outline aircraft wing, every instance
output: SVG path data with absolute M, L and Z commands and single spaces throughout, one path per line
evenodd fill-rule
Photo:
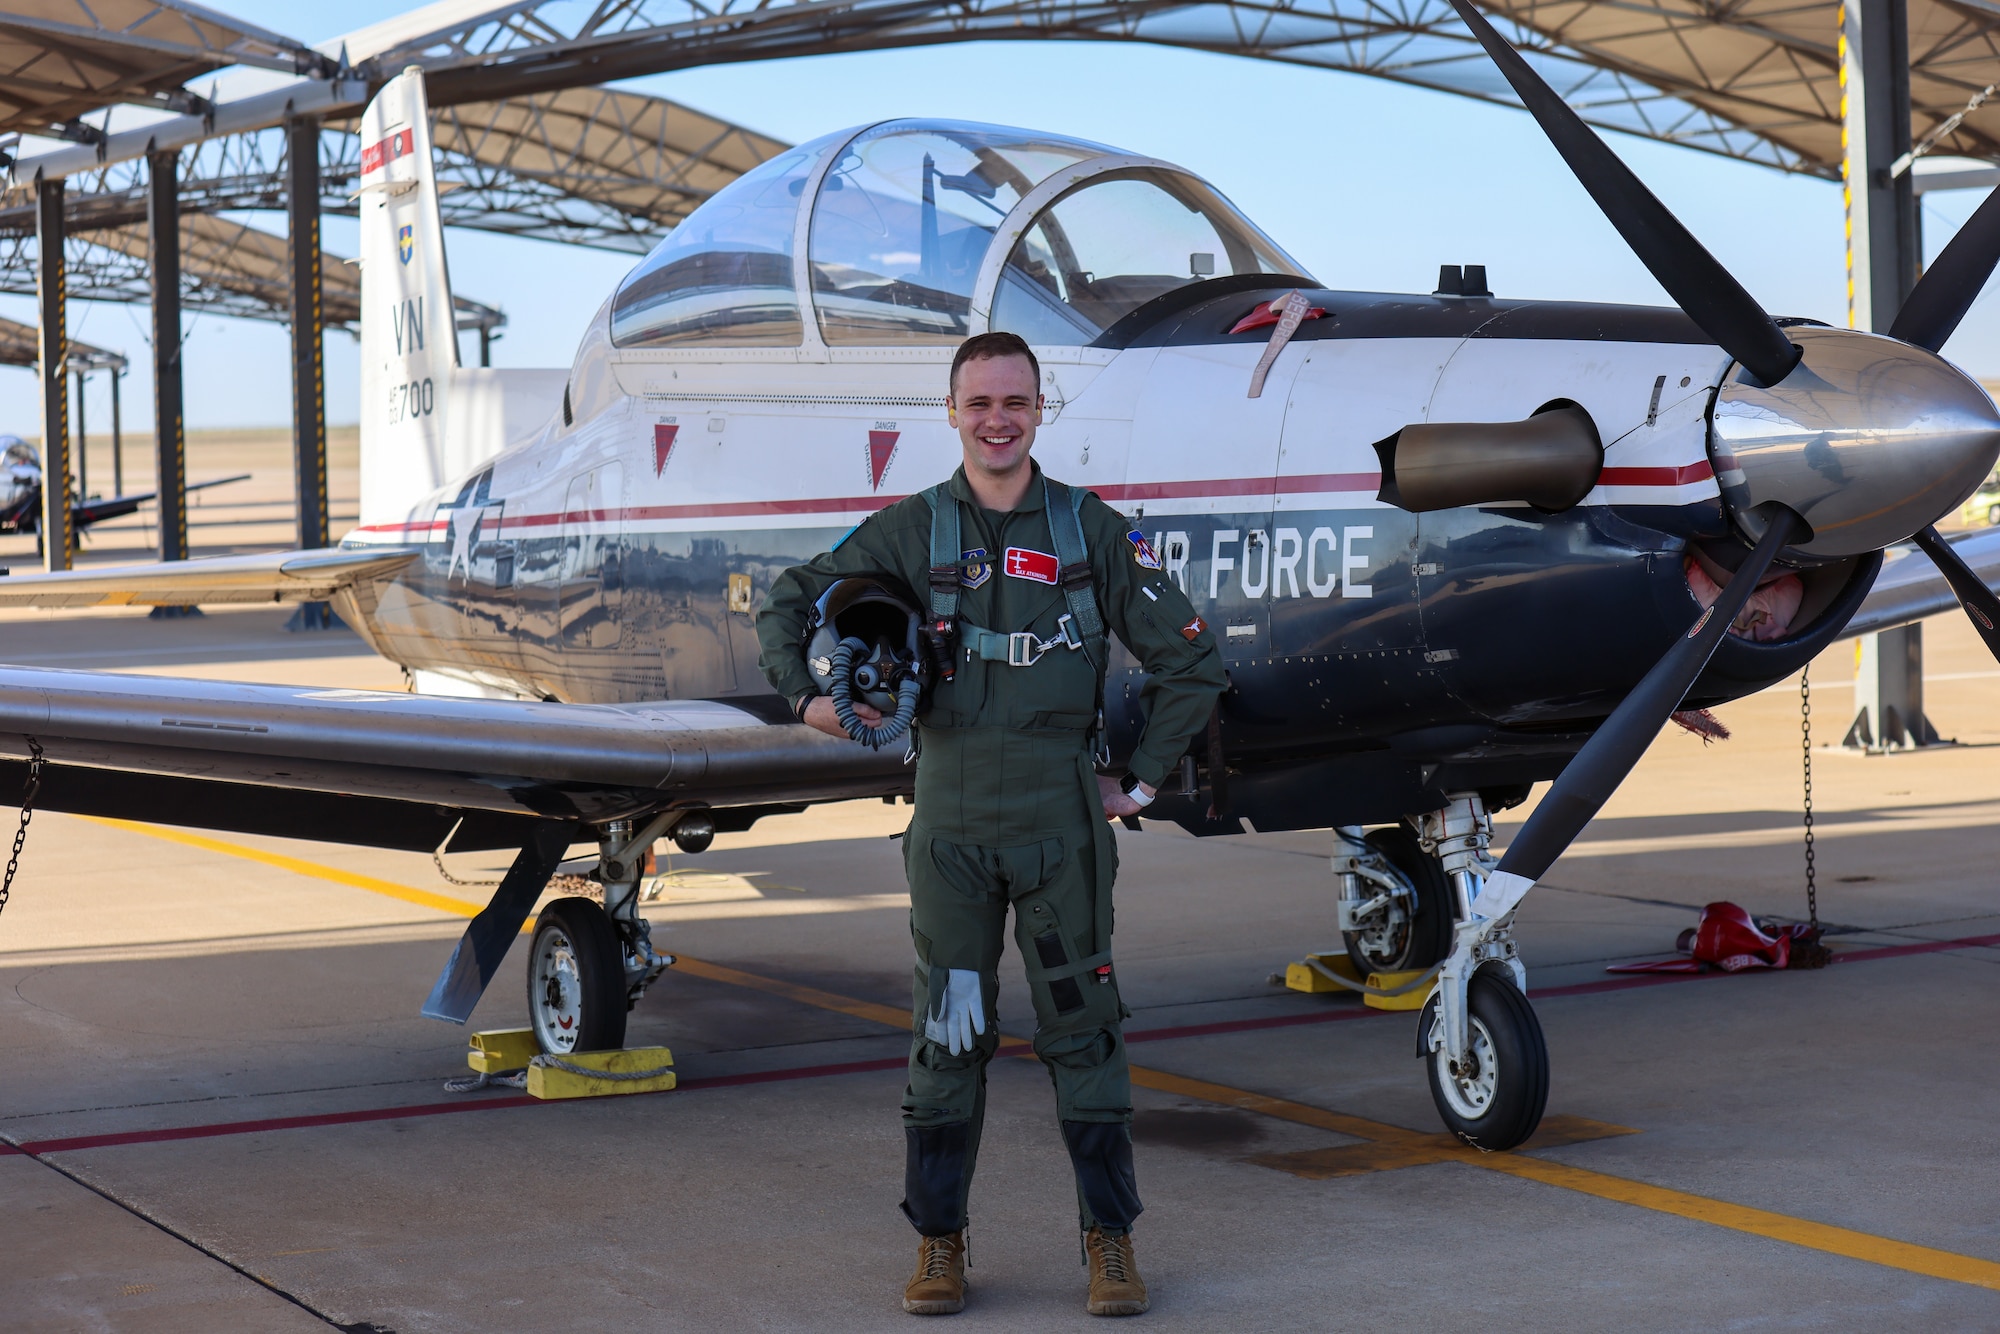
M 371 547 L 355 550 L 336 548 L 265 553 L 18 575 L 0 579 L 0 607 L 72 607 L 110 605 L 178 605 L 322 601 L 354 584 L 386 577 L 421 555 L 419 549 L 404 547 Z
M 435 847 L 455 819 L 465 817 L 485 832 L 454 847 L 516 844 L 525 822 L 604 820 L 680 804 L 769 809 L 909 790 L 902 745 L 877 753 L 797 724 L 776 697 L 738 705 L 708 701 L 591 705 L 439 697 L 391 692 L 278 686 L 0 666 L 0 802 L 14 802 L 15 782 L 35 744 L 49 766 L 43 808 L 397 847 Z
M 146 502 L 155 498 L 156 492 L 144 492 L 78 502 L 72 505 L 72 523 L 79 529 L 114 518 L 121 517 L 134 513 Z
M 1885 553 L 1884 565 L 1870 593 L 1845 628 L 1844 634 L 1851 636 L 1877 632 L 1958 608 L 1959 602 L 1930 558 L 1914 546 L 1892 548 Z M 1953 549 L 1991 589 L 2000 590 L 2000 529 L 1983 529 L 1951 537 Z

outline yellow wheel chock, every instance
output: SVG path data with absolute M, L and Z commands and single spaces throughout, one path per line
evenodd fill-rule
M 677 1082 L 671 1050 L 663 1046 L 554 1055 L 541 1053 L 531 1028 L 478 1032 L 470 1035 L 467 1063 L 471 1069 L 485 1076 L 526 1068 L 526 1092 L 539 1099 L 563 1099 L 654 1092 L 675 1089 Z
M 1424 976 L 1430 969 L 1371 973 L 1364 978 L 1349 956 L 1344 952 L 1309 955 L 1307 960 L 1288 964 L 1284 982 L 1288 989 L 1309 994 L 1335 993 L 1352 990 L 1327 977 L 1326 973 L 1382 991 L 1393 990 Z M 1368 1007 L 1386 1011 L 1414 1011 L 1423 1008 L 1431 989 L 1419 986 L 1394 997 L 1362 994 L 1363 1003 Z

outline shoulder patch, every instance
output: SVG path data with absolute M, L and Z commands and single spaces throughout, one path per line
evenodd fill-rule
M 1135 530 L 1127 531 L 1126 537 L 1133 549 L 1134 560 L 1142 568 L 1150 570 L 1158 570 L 1162 568 L 1162 562 L 1142 532 Z
M 1193 642 L 1207 627 L 1201 616 L 1197 615 L 1179 630 L 1186 640 Z

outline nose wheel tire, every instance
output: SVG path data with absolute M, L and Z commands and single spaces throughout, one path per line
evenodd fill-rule
M 1535 1012 L 1503 966 L 1488 964 L 1473 974 L 1468 987 L 1469 1052 L 1467 1061 L 1455 1064 L 1444 1050 L 1431 1050 L 1433 1027 L 1441 1022 L 1438 998 L 1433 995 L 1421 1014 L 1420 1045 L 1434 1101 L 1447 1129 L 1467 1144 L 1489 1151 L 1511 1150 L 1531 1137 L 1543 1115 L 1548 1091 L 1549 1065 L 1544 1038 Z
M 589 899 L 570 897 L 555 900 L 540 913 L 534 933 L 526 986 L 530 1025 L 543 1052 L 559 1055 L 579 1051 L 614 1050 L 623 1047 L 627 1013 L 623 952 L 614 927 L 602 907 Z

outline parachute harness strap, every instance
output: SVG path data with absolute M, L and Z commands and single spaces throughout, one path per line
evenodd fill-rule
M 44 764 L 44 750 L 33 737 L 25 737 L 31 753 L 28 773 L 21 802 L 19 822 L 4 873 L 4 878 L 0 878 L 0 912 L 5 910 L 18 869 L 18 863 L 24 847 L 35 803 L 39 795 Z

